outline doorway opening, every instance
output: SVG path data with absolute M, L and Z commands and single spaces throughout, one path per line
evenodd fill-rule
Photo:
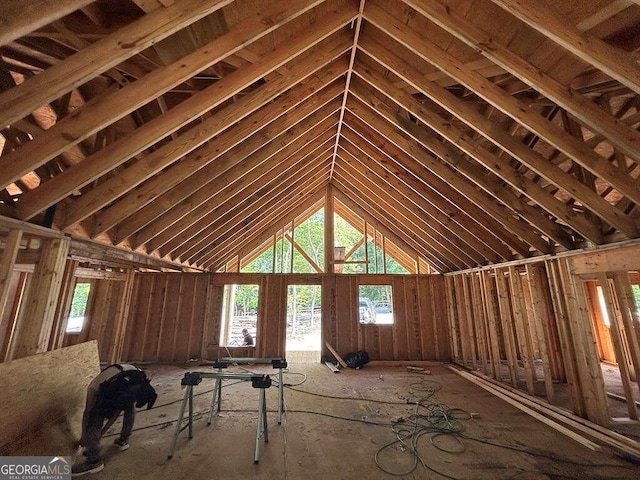
M 289 363 L 313 363 L 320 362 L 321 340 L 321 310 L 321 302 L 322 294 L 320 285 L 289 285 L 287 299 L 287 322 L 286 345 L 286 358 Z

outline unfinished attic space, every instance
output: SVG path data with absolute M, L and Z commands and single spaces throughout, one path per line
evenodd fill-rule
M 0 15 L 0 479 L 21 479 L 19 457 L 37 456 L 59 469 L 61 477 L 136 480 L 211 479 L 451 479 L 455 480 L 640 479 L 640 0 L 1 0 Z

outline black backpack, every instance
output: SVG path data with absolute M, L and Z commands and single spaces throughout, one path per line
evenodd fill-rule
M 145 404 L 149 402 L 151 396 L 149 390 L 155 395 L 155 391 L 150 385 L 145 373 L 140 370 L 122 370 L 121 365 L 111 365 L 121 369 L 120 373 L 105 381 L 99 385 L 97 406 L 100 410 L 101 415 L 105 417 L 110 417 L 118 411 L 124 410 L 136 403 L 140 403 L 140 397 L 144 397 L 148 399 Z M 139 408 L 144 405 L 137 405 Z
M 347 354 L 344 358 L 345 363 L 351 368 L 357 369 L 360 368 L 370 361 L 369 354 L 365 351 L 358 351 L 356 352 L 352 352 Z

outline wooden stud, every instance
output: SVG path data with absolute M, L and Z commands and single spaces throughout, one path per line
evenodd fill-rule
M 516 335 L 520 353 L 523 362 L 525 373 L 525 377 L 528 393 L 532 395 L 535 394 L 535 383 L 536 379 L 534 357 L 531 338 L 529 334 L 528 327 L 529 321 L 526 316 L 520 274 L 514 266 L 508 267 L 513 319 L 516 330 Z
M 513 319 L 512 308 L 510 303 L 508 287 L 505 278 L 505 270 L 496 267 L 495 271 L 500 318 L 502 328 L 508 369 L 511 382 L 514 387 L 518 388 L 518 355 L 516 345 L 516 341 L 513 328 Z

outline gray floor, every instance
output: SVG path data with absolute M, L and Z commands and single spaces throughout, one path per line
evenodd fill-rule
M 158 408 L 139 413 L 130 449 L 121 453 L 111 445 L 114 435 L 103 439 L 106 467 L 104 471 L 85 478 L 138 480 L 191 479 L 383 479 L 394 478 L 417 479 L 524 479 L 573 478 L 577 479 L 640 478 L 640 467 L 621 459 L 605 448 L 597 452 L 589 450 L 539 422 L 443 367 L 428 367 L 432 375 L 409 373 L 405 367 L 367 366 L 360 370 L 346 370 L 334 375 L 322 364 L 292 364 L 284 383 L 302 385 L 285 389 L 286 413 L 282 425 L 277 425 L 277 388 L 267 389 L 269 443 L 260 442 L 260 463 L 254 464 L 258 392 L 248 383 L 228 383 L 223 390 L 222 411 L 208 427 L 204 413 L 200 413 L 194 425 L 194 439 L 187 440 L 186 430 L 180 435 L 174 459 L 166 460 L 174 428 L 172 421 L 177 417 L 183 392 L 180 388 L 180 380 L 187 369 L 167 366 L 147 366 L 159 393 Z M 541 455 L 536 456 L 450 435 L 437 436 L 427 433 L 418 438 L 417 451 L 428 468 L 419 463 L 410 473 L 397 476 L 385 472 L 401 473 L 409 471 L 414 461 L 409 449 L 396 443 L 376 455 L 380 448 L 397 438 L 390 425 L 402 419 L 406 430 L 411 429 L 411 415 L 417 412 L 425 416 L 429 409 L 406 403 L 425 398 L 434 386 L 442 388 L 425 403 L 441 404 L 473 414 L 473 418 L 460 420 L 466 435 Z M 196 397 L 193 408 L 197 412 L 206 412 L 212 394 L 207 393 Z M 213 380 L 204 380 L 195 393 L 208 392 L 213 386 Z M 263 366 L 249 366 L 252 372 L 275 373 Z M 190 371 L 211 371 L 208 367 L 189 366 Z M 443 450 L 463 450 L 459 453 L 448 453 Z M 109 433 L 118 432 L 118 422 Z M 429 467 L 448 476 L 436 474 Z M 235 366 L 233 371 L 245 371 Z M 432 406 L 431 413 L 440 409 Z M 457 416 L 468 417 L 460 411 Z

